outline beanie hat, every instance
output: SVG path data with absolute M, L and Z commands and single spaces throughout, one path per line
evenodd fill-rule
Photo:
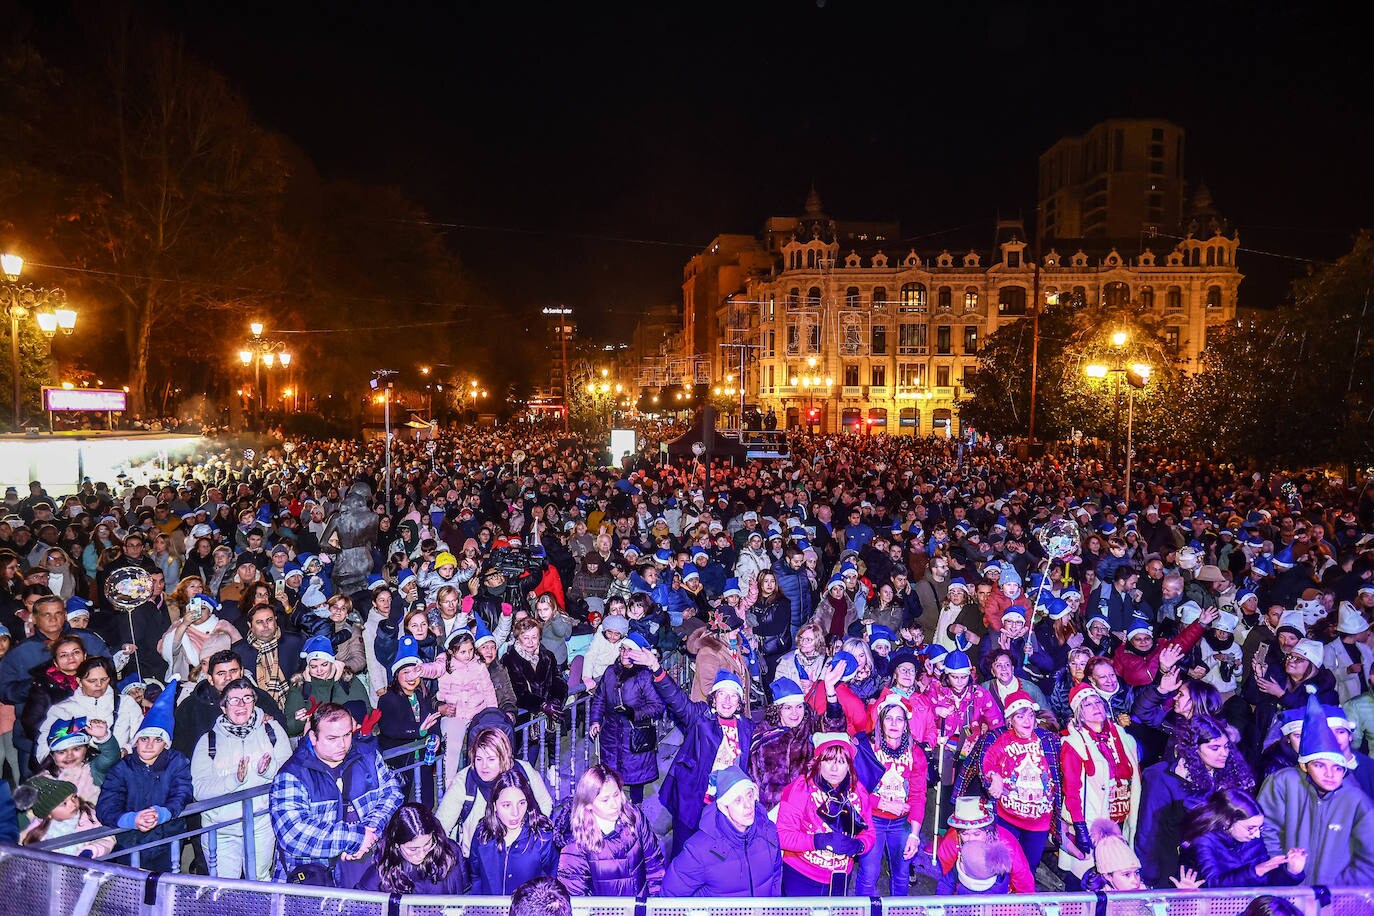
M 145 737 L 159 737 L 169 746 L 171 745 L 174 723 L 175 700 L 178 690 L 178 679 L 172 678 L 145 715 L 134 739 Z
M 1003 843 L 996 839 L 960 842 L 956 867 L 960 884 L 972 891 L 983 892 L 991 889 L 999 877 L 1011 872 L 1011 855 Z
M 1139 858 L 1131 847 L 1124 839 L 1119 827 L 1110 818 L 1101 818 L 1090 824 L 1090 836 L 1094 844 L 1093 851 L 1096 870 L 1100 875 L 1140 868 L 1141 864 Z
M 457 566 L 458 564 L 455 555 L 448 551 L 442 551 L 436 555 L 433 568 L 436 570 L 445 566 Z
M 756 783 L 737 765 L 732 765 L 722 770 L 716 777 L 716 792 L 715 796 L 717 805 L 726 803 L 734 796 L 752 787 L 757 788 Z
M 611 614 L 604 618 L 601 625 L 601 632 L 612 631 L 624 634 L 629 633 L 630 625 L 628 620 L 625 616 L 618 614 Z
M 336 657 L 332 643 L 327 636 L 320 635 L 312 637 L 305 643 L 300 656 L 308 661 L 325 659 L 333 661 Z
M 800 686 L 794 681 L 785 677 L 779 677 L 774 680 L 771 686 L 774 703 L 781 705 L 802 705 L 805 701 L 804 694 Z
M 394 674 L 406 667 L 420 664 L 421 660 L 418 649 L 418 644 L 412 635 L 406 633 L 398 643 L 396 653 L 390 668 L 391 673 Z
M 716 675 L 710 691 L 712 695 L 720 691 L 730 691 L 736 693 L 742 702 L 745 698 L 745 692 L 740 678 L 731 671 L 722 669 Z
M 901 648 L 889 658 L 889 671 L 895 674 L 896 670 L 900 665 L 907 664 L 911 664 L 918 674 L 921 669 L 919 659 L 915 652 L 906 648 Z
M 19 787 L 14 794 L 14 801 L 17 807 L 24 810 L 30 810 L 35 818 L 46 818 L 61 804 L 77 792 L 76 786 L 70 782 L 41 775 L 36 775 L 27 783 Z

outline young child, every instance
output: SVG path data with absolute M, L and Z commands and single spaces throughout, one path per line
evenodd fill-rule
M 121 751 L 117 741 L 103 740 L 97 743 L 94 739 L 103 734 L 108 736 L 108 726 L 101 722 L 91 723 L 83 719 L 68 719 L 54 722 L 47 735 L 49 752 L 35 773 L 74 784 L 78 797 L 92 805 L 98 801 L 101 785 L 108 771 L 121 758 Z
M 14 798 L 17 808 L 31 812 L 33 818 L 20 834 L 19 845 L 30 845 L 46 840 L 51 840 L 101 827 L 93 806 L 77 794 L 76 786 L 69 782 L 37 774 L 27 783 L 15 791 Z M 56 850 L 70 852 L 75 849 L 78 856 L 96 858 L 106 855 L 113 850 L 115 843 L 114 836 L 84 843 L 77 847 L 63 847 Z
M 1006 846 L 996 839 L 967 840 L 960 844 L 958 858 L 954 866 L 942 875 L 937 885 L 937 895 L 1000 895 L 1009 893 L 1012 858 Z
M 466 730 L 473 717 L 486 708 L 499 706 L 488 668 L 476 655 L 475 639 L 469 630 L 455 630 L 449 637 L 444 656 L 419 666 L 421 677 L 437 679 L 437 699 L 442 718 L 440 727 L 445 739 L 444 767 L 445 785 L 451 785 L 457 773 Z
M 189 759 L 171 747 L 178 681 L 172 678 L 145 716 L 135 736 L 135 750 L 111 768 L 104 781 L 96 807 L 97 817 L 104 824 L 136 829 L 142 836 L 124 836 L 119 841 L 122 848 L 156 840 L 176 833 L 181 822 L 174 820 L 194 797 Z M 142 852 L 138 866 L 152 871 L 169 871 L 171 866 L 170 847 L 164 846 Z

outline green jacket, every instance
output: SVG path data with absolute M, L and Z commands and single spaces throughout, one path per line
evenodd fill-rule
M 367 692 L 360 680 L 346 675 L 343 681 L 316 679 L 306 682 L 298 673 L 293 679 L 283 705 L 286 731 L 292 737 L 298 737 L 303 734 L 306 722 L 296 718 L 296 711 L 309 708 L 312 702 L 317 700 L 321 704 L 330 702 L 341 704 L 351 701 L 360 701 L 365 709 L 371 708 Z
M 1374 803 L 1353 783 L 1353 774 L 1336 790 L 1321 797 L 1307 777 L 1295 766 L 1273 773 L 1260 789 L 1257 799 L 1265 817 L 1263 837 L 1268 855 L 1279 855 L 1291 848 L 1303 848 L 1309 853 L 1304 884 L 1353 887 L 1374 884 Z

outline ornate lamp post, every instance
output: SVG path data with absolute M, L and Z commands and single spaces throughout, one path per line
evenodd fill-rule
M 0 287 L 0 303 L 10 321 L 13 392 L 13 420 L 16 428 L 20 425 L 21 402 L 21 383 L 19 357 L 19 332 L 20 320 L 32 314 L 45 336 L 51 340 L 59 330 L 65 335 L 73 333 L 77 316 L 76 311 L 68 306 L 66 292 L 59 288 L 45 289 L 18 283 L 24 264 L 22 257 L 12 254 L 0 255 L 0 269 L 5 281 Z
M 254 369 L 254 400 L 256 419 L 260 420 L 262 411 L 265 404 L 261 387 L 261 370 L 263 366 L 270 370 L 279 362 L 284 369 L 289 368 L 294 357 L 286 348 L 285 342 L 280 340 L 263 336 L 264 324 L 259 321 L 252 321 L 249 326 L 252 336 L 239 352 L 240 361 L 245 367 L 252 365 Z
M 1145 387 L 1151 376 L 1154 367 L 1145 363 L 1135 363 L 1128 366 L 1124 363 L 1124 349 L 1129 339 L 1125 330 L 1112 333 L 1111 342 L 1118 353 L 1114 367 L 1098 363 L 1089 364 L 1084 367 L 1085 375 L 1092 379 L 1104 379 L 1109 373 L 1114 377 L 1115 422 L 1115 433 L 1113 439 L 1113 463 L 1115 463 L 1120 431 L 1121 384 L 1123 377 L 1126 382 L 1128 415 L 1127 419 L 1125 451 L 1125 498 L 1129 502 L 1131 490 L 1134 391 Z

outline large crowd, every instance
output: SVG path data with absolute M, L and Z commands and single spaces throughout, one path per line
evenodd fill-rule
M 198 815 L 217 835 L 187 845 L 190 868 L 218 875 L 408 893 L 508 895 L 530 879 L 553 876 L 575 896 L 908 895 L 914 869 L 931 869 L 941 894 L 1032 893 L 1047 886 L 1103 890 L 1374 884 L 1374 635 L 1374 497 L 1362 483 L 1144 456 L 1127 493 L 1117 472 L 1094 457 L 1015 455 L 985 443 L 942 439 L 791 435 L 786 459 L 738 464 L 664 463 L 650 450 L 607 467 L 592 440 L 500 426 L 393 444 L 388 480 L 382 442 L 320 441 L 186 458 L 146 481 L 85 482 L 74 496 L 51 498 L 38 481 L 0 506 L 0 772 L 0 841 L 46 844 L 103 826 L 125 828 L 62 849 L 99 858 L 195 828 L 182 813 L 189 804 L 266 786 L 249 820 L 235 802 Z M 556 749 L 594 741 L 598 759 L 560 793 Z M 141 849 L 143 868 L 171 870 L 170 845 Z M 585 703 L 585 730 L 569 729 L 570 704 Z M 247 874 L 244 831 L 251 831 L 256 873 Z

